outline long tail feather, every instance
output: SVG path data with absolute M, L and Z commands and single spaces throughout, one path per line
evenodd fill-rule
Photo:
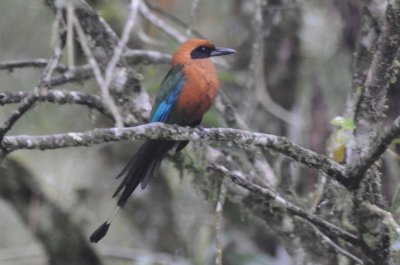
M 96 243 L 105 236 L 110 226 L 111 222 L 118 210 L 123 207 L 130 196 L 132 194 L 139 184 L 141 184 L 142 190 L 146 186 L 149 180 L 159 168 L 164 155 L 177 143 L 175 141 L 159 140 L 149 140 L 143 144 L 133 157 L 129 161 L 117 177 L 117 178 L 124 177 L 124 178 L 114 193 L 113 197 L 117 196 L 121 193 L 120 197 L 118 198 L 117 207 L 109 218 L 93 232 L 90 238 L 90 242 Z
M 96 243 L 103 238 L 106 234 L 114 217 L 115 217 L 120 207 L 117 206 L 114 210 L 110 217 L 101 225 L 94 231 L 90 237 L 90 242 L 95 243 Z
M 149 180 L 159 168 L 159 167 L 164 156 L 174 145 L 176 141 L 156 140 L 149 140 L 143 144 L 120 174 L 119 173 L 118 177 L 124 176 L 123 180 L 116 190 L 112 197 L 115 197 L 121 193 L 117 203 L 119 207 L 123 207 L 130 196 L 140 183 L 142 183 L 142 188 L 144 188 Z

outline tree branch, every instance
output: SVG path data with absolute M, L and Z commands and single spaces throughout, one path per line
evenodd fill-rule
M 357 103 L 354 117 L 356 128 L 355 132 L 356 142 L 356 146 L 353 159 L 357 159 L 367 151 L 369 144 L 372 140 L 379 132 L 379 126 L 384 116 L 386 96 L 390 77 L 388 73 L 393 64 L 400 41 L 400 30 L 399 26 L 400 20 L 400 7 L 389 1 L 384 22 L 381 33 L 379 37 L 377 50 L 373 58 L 366 78 L 365 85 L 361 92 L 359 101 Z M 370 125 L 378 125 L 373 127 Z
M 236 129 L 224 128 L 194 128 L 173 126 L 160 123 L 150 123 L 144 125 L 128 128 L 97 129 L 83 133 L 72 133 L 37 136 L 10 136 L 5 138 L 2 147 L 11 152 L 20 149 L 38 149 L 43 150 L 69 147 L 86 146 L 105 142 L 127 140 L 150 139 L 186 140 L 195 141 L 220 142 L 230 142 L 244 148 L 251 146 L 256 146 L 260 148 L 273 150 L 281 153 L 300 163 L 327 174 L 342 183 L 346 180 L 344 173 L 344 167 L 331 160 L 325 156 L 291 143 L 287 138 L 268 134 L 250 132 Z
M 141 2 L 139 6 L 139 9 L 142 15 L 150 22 L 155 26 L 165 33 L 170 37 L 177 41 L 178 43 L 182 43 L 186 40 L 186 36 L 185 36 L 156 15 L 151 12 L 145 3 Z
M 308 212 L 301 208 L 293 204 L 282 197 L 276 192 L 272 190 L 258 185 L 250 181 L 245 177 L 240 174 L 232 172 L 222 166 L 214 164 L 210 164 L 208 168 L 219 173 L 231 178 L 234 183 L 248 190 L 253 193 L 260 195 L 265 199 L 273 202 L 273 204 L 278 206 L 284 209 L 292 214 L 300 217 L 304 219 L 321 228 L 332 236 L 343 239 L 348 242 L 355 245 L 359 245 L 360 241 L 356 236 L 328 222 L 313 214 Z
M 127 49 L 124 54 L 125 58 L 126 58 L 128 63 L 132 65 L 135 65 L 140 63 L 147 64 L 169 64 L 172 57 L 170 54 L 165 54 L 158 51 L 144 50 L 133 50 Z
M 27 111 L 33 106 L 39 93 L 45 94 L 47 91 L 47 87 L 44 85 L 49 82 L 54 71 L 58 64 L 60 60 L 65 43 L 64 38 L 61 36 L 65 33 L 61 33 L 60 37 L 53 50 L 53 53 L 44 70 L 40 79 L 35 87 L 34 87 L 32 95 L 29 97 L 25 98 L 21 105 L 15 110 L 14 110 L 6 120 L 0 127 L 0 143 L 5 135 L 12 127 L 24 114 Z
M 169 19 L 176 24 L 184 29 L 189 27 L 188 23 L 185 22 L 181 20 L 181 19 L 170 13 L 162 7 L 156 3 L 152 1 L 150 1 L 144 0 L 144 2 L 148 8 L 152 10 L 153 11 L 157 12 L 161 15 Z M 197 30 L 192 28 L 190 33 L 197 37 L 205 39 L 206 37 L 198 31 Z
M 123 55 L 130 65 L 143 64 L 168 64 L 171 59 L 171 55 L 169 54 L 162 53 L 158 51 L 148 50 L 130 49 L 126 49 Z M 18 60 L 6 61 L 0 62 L 0 70 L 4 70 L 13 71 L 17 68 L 43 68 L 48 64 L 48 60 L 43 58 L 35 58 L 37 59 Z M 55 71 L 63 73 L 70 71 L 83 71 L 91 68 L 89 65 L 84 65 L 78 66 L 78 69 L 69 69 L 64 65 L 60 64 L 56 66 Z M 93 76 L 93 74 L 90 75 Z
M 16 68 L 26 68 L 30 67 L 37 68 L 41 68 L 45 67 L 48 63 L 48 60 L 43 58 L 35 58 L 37 59 L 20 60 L 4 61 L 0 63 L 0 70 L 5 70 L 12 71 Z M 68 68 L 64 65 L 60 64 L 56 66 L 55 71 L 64 72 L 68 70 Z
M 390 127 L 386 129 L 383 133 L 379 135 L 372 140 L 369 148 L 362 157 L 358 160 L 349 165 L 346 169 L 346 175 L 351 178 L 360 179 L 371 166 L 374 162 L 378 160 L 382 154 L 386 151 L 388 147 L 393 141 L 395 139 L 400 136 L 400 116 L 395 120 Z
M 104 105 L 100 97 L 96 95 L 92 95 L 87 93 L 78 91 L 58 90 L 51 90 L 45 95 L 37 95 L 36 100 L 44 102 L 48 102 L 62 104 L 75 104 L 84 105 L 92 109 L 96 109 L 97 110 L 104 115 L 112 119 L 112 115 Z M 0 93 L 0 105 L 3 105 L 17 103 L 32 95 L 28 92 L 21 91 L 17 92 L 6 92 Z
M 88 65 L 84 65 L 76 67 L 61 74 L 55 76 L 46 83 L 45 83 L 49 88 L 58 86 L 63 85 L 67 83 L 74 82 L 80 82 L 83 80 L 85 80 L 93 77 L 93 73 L 91 69 L 90 65 L 86 64 Z

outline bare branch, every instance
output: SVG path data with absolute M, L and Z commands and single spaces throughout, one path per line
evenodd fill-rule
M 133 65 L 141 63 L 146 64 L 169 64 L 172 57 L 168 54 L 164 54 L 157 51 L 143 50 L 131 50 L 127 49 L 124 55 L 127 60 L 129 64 L 133 64 Z
M 350 176 L 350 177 L 358 179 L 370 168 L 373 163 L 379 159 L 382 154 L 386 151 L 388 147 L 393 141 L 395 139 L 400 136 L 400 116 L 395 120 L 390 127 L 386 129 L 383 133 L 379 135 L 372 140 L 368 150 L 365 153 L 360 159 L 349 165 L 349 166 L 346 170 L 346 175 Z
M 194 21 L 196 13 L 200 0 L 192 0 L 192 4 L 191 6 L 189 19 L 186 32 L 188 36 L 192 35 L 192 29 L 194 25 Z
M 58 90 L 51 90 L 45 95 L 37 95 L 36 98 L 37 101 L 48 102 L 62 104 L 75 104 L 84 105 L 92 109 L 95 109 L 106 116 L 112 119 L 112 115 L 104 105 L 100 97 L 96 95 L 92 95 L 87 93 L 78 91 Z M 3 105 L 17 103 L 32 95 L 28 92 L 21 91 L 17 92 L 4 92 L 0 93 L 0 105 Z
M 143 64 L 166 64 L 170 63 L 171 55 L 159 52 L 159 51 L 148 50 L 126 49 L 123 55 L 128 61 L 130 65 Z M 12 71 L 17 68 L 43 68 L 48 64 L 48 60 L 43 58 L 35 58 L 37 59 L 20 60 L 4 61 L 0 63 L 0 70 L 5 70 Z M 63 73 L 69 70 L 67 66 L 60 64 L 55 68 L 55 71 Z M 78 67 L 86 69 L 91 67 L 89 66 L 90 65 L 83 65 Z M 75 70 L 75 69 L 70 69 L 71 72 Z M 90 75 L 93 76 L 93 74 Z
M 244 176 L 238 173 L 232 172 L 222 166 L 214 164 L 210 164 L 208 168 L 230 178 L 236 184 L 256 194 L 261 195 L 265 199 L 273 202 L 273 204 L 286 210 L 292 214 L 300 217 L 310 222 L 320 228 L 321 228 L 332 236 L 343 239 L 348 242 L 357 245 L 360 243 L 360 240 L 354 235 L 330 223 L 311 213 L 310 213 L 286 200 L 277 193 L 277 192 L 264 187 L 262 187 L 254 183 L 249 180 Z
M 79 37 L 80 43 L 83 50 L 92 69 L 97 83 L 100 88 L 102 95 L 103 100 L 109 109 L 113 116 L 116 121 L 116 124 L 120 125 L 122 123 L 122 119 L 116 106 L 109 93 L 108 86 L 105 86 L 105 80 L 102 75 L 101 70 L 96 60 L 93 55 L 88 43 L 86 36 L 78 19 L 73 16 L 74 20 L 73 20 L 75 28 Z M 120 127 L 122 126 L 117 126 Z
M 114 55 L 115 49 L 120 42 L 117 36 L 110 26 L 99 16 L 97 12 L 90 7 L 84 0 L 77 2 L 75 8 L 75 17 L 80 23 L 74 23 L 77 29 L 78 41 L 83 39 L 90 40 L 88 45 L 93 56 L 92 65 L 96 62 L 101 70 L 100 73 L 95 75 L 97 83 L 104 84 L 98 80 L 104 81 L 104 78 L 99 78 L 102 73 L 106 72 L 109 63 Z M 118 67 L 114 68 L 113 78 L 109 88 L 110 95 L 112 96 L 112 100 L 107 100 L 107 96 L 102 99 L 118 105 L 118 108 L 112 112 L 116 120 L 120 117 L 124 117 L 124 124 L 131 124 L 142 119 L 136 115 L 142 116 L 145 112 L 146 114 L 150 108 L 150 103 L 148 95 L 142 88 L 136 72 L 128 65 L 123 57 L 118 56 Z M 47 0 L 53 8 L 56 3 L 52 0 Z M 81 27 L 84 34 L 79 33 Z M 81 38 L 82 35 L 86 38 Z M 109 106 L 111 104 L 105 103 Z M 85 54 L 89 54 L 87 51 Z M 90 57 L 88 59 L 90 63 Z M 92 68 L 96 71 L 96 68 Z M 82 43 L 85 44 L 84 40 Z
M 145 3 L 141 2 L 139 6 L 140 11 L 143 16 L 150 22 L 179 43 L 185 42 L 186 38 L 182 33 L 181 33 L 167 23 L 163 20 L 151 12 Z
M 60 60 L 65 43 L 61 37 L 55 46 L 52 56 L 48 62 L 37 85 L 33 88 L 33 94 L 29 97 L 25 98 L 21 105 L 15 110 L 11 114 L 6 120 L 0 128 L 0 143 L 5 135 L 12 127 L 24 114 L 27 111 L 32 107 L 36 100 L 37 96 L 40 93 L 46 94 L 47 90 L 44 85 L 49 82 L 54 71 L 58 64 Z
M 390 77 L 388 72 L 392 65 L 396 55 L 400 42 L 400 30 L 399 26 L 400 20 L 400 7 L 389 3 L 387 8 L 385 20 L 382 30 L 378 40 L 378 48 L 372 60 L 365 82 L 365 87 L 361 90 L 360 98 L 357 103 L 354 118 L 356 127 L 355 134 L 357 142 L 355 156 L 353 159 L 357 159 L 367 151 L 368 146 L 371 141 L 379 132 L 382 119 L 384 115 L 387 90 Z M 372 124 L 377 125 L 371 128 Z
M 222 228 L 223 209 L 226 197 L 227 188 L 226 185 L 226 179 L 228 178 L 223 177 L 221 184 L 215 212 L 215 243 L 216 253 L 215 264 L 218 265 L 222 265 L 222 256 L 223 258 L 222 251 L 222 246 L 221 237 L 222 231 L 221 226 Z
M 103 98 L 107 104 L 110 108 L 116 122 L 116 127 L 123 127 L 122 119 L 114 102 L 110 94 L 109 89 L 118 63 L 125 47 L 129 39 L 130 34 L 132 30 L 136 20 L 138 11 L 138 7 L 140 0 L 131 0 L 130 10 L 130 14 L 126 23 L 123 31 L 122 36 L 118 43 L 114 49 L 113 55 L 110 60 L 105 71 L 105 77 L 103 83 L 99 84 L 101 89 Z
M 84 65 L 76 67 L 59 75 L 55 76 L 51 79 L 49 81 L 46 85 L 50 87 L 48 88 L 59 86 L 67 83 L 76 82 L 81 82 L 81 81 L 89 79 L 93 77 L 93 72 L 90 65 L 86 64 L 88 65 Z
M 39 58 L 35 59 L 25 60 L 21 60 L 5 61 L 0 63 L 0 70 L 7 70 L 12 71 L 16 68 L 28 68 L 26 67 L 40 68 L 44 67 L 48 64 L 48 60 L 43 58 Z M 64 72 L 68 70 L 68 69 L 65 65 L 59 64 L 55 69 L 55 71 Z
M 250 132 L 236 129 L 224 128 L 198 128 L 180 127 L 159 123 L 150 123 L 134 127 L 126 128 L 97 129 L 83 133 L 72 133 L 37 136 L 10 136 L 5 138 L 2 147 L 9 151 L 21 149 L 38 149 L 43 150 L 69 147 L 86 146 L 105 142 L 127 140 L 150 139 L 159 139 L 182 140 L 214 142 L 230 142 L 243 148 L 254 146 L 279 152 L 287 156 L 300 163 L 327 174 L 345 185 L 347 179 L 344 174 L 344 167 L 324 156 L 294 144 L 290 142 L 287 138 L 268 134 Z
M 71 70 L 75 67 L 74 52 L 74 42 L 73 44 L 74 36 L 73 24 L 74 16 L 74 1 L 69 1 L 66 3 L 67 19 L 67 38 L 66 42 L 67 50 L 67 56 L 68 66 Z M 62 14 L 58 10 L 57 15 L 58 15 Z
M 162 7 L 153 1 L 150 1 L 144 0 L 144 2 L 149 9 L 156 12 L 172 21 L 173 22 L 184 29 L 189 27 L 188 23 L 187 23 L 183 21 L 179 18 L 175 16 L 176 15 L 170 13 Z M 197 37 L 205 39 L 206 37 L 201 33 L 195 29 L 192 28 L 190 33 Z
M 315 232 L 321 239 L 321 243 L 323 244 L 325 243 L 332 247 L 336 252 L 341 254 L 346 257 L 358 264 L 364 264 L 364 262 L 360 259 L 351 253 L 344 249 L 333 241 L 332 239 L 327 236 L 320 230 L 314 225 L 311 222 L 311 225 L 313 228 Z

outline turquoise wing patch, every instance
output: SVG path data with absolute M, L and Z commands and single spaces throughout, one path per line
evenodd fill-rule
M 161 85 L 154 104 L 151 116 L 151 122 L 166 122 L 170 115 L 171 111 L 175 105 L 185 82 L 183 72 L 183 66 L 179 65 L 173 67 L 168 73 L 164 79 Z

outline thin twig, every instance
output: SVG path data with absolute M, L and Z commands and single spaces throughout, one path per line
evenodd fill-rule
M 74 15 L 74 25 L 75 29 L 77 32 L 80 43 L 81 46 L 87 58 L 88 62 L 91 67 L 95 77 L 96 81 L 99 86 L 104 83 L 104 80 L 102 75 L 101 70 L 95 58 L 94 57 L 90 48 L 84 32 L 82 27 L 80 24 L 79 20 Z
M 223 247 L 221 238 L 222 232 L 222 217 L 223 209 L 225 201 L 227 189 L 226 184 L 226 179 L 224 176 L 221 183 L 220 190 L 217 202 L 215 213 L 215 238 L 216 256 L 215 261 L 216 259 L 216 265 L 222 265 L 222 249 Z
M 153 1 L 150 1 L 144 0 L 144 2 L 149 9 L 153 11 L 155 11 L 161 15 L 167 18 L 179 26 L 185 29 L 189 27 L 187 23 L 183 21 L 179 18 L 169 12 L 159 5 Z M 195 36 L 201 38 L 205 39 L 206 37 L 201 33 L 192 27 L 191 33 Z
M 74 40 L 73 22 L 74 14 L 74 1 L 68 1 L 66 11 L 67 9 L 67 39 L 66 43 L 67 49 L 67 57 L 68 65 L 69 69 L 73 69 L 75 67 L 74 56 L 74 44 L 73 40 Z
M 93 56 L 88 44 L 83 30 L 79 22 L 75 17 L 74 21 L 81 41 L 84 47 L 84 50 L 89 60 L 89 63 L 92 65 L 95 75 L 97 81 L 102 93 L 102 97 L 105 103 L 109 108 L 115 120 L 117 127 L 122 127 L 123 123 L 122 118 L 115 103 L 112 98 L 109 90 L 114 74 L 117 64 L 119 61 L 127 42 L 128 42 L 131 31 L 132 30 L 136 20 L 139 4 L 140 0 L 132 0 L 130 7 L 130 14 L 126 23 L 123 31 L 122 36 L 117 45 L 114 49 L 113 55 L 107 65 L 105 72 L 105 76 L 103 80 L 100 68 L 98 66 L 97 62 Z
M 178 31 L 163 20 L 151 12 L 144 2 L 140 2 L 139 9 L 142 15 L 150 22 L 179 43 L 185 42 L 186 38 L 186 37 Z
M 89 63 L 91 66 L 97 83 L 100 88 L 102 95 L 103 100 L 109 109 L 113 116 L 117 126 L 120 127 L 122 126 L 122 119 L 116 106 L 109 93 L 108 87 L 105 86 L 105 81 L 102 75 L 101 70 L 96 60 L 93 55 L 88 43 L 84 32 L 82 28 L 78 19 L 74 15 L 74 25 L 76 30 L 79 37 L 80 43 L 84 51 Z
M 127 59 L 127 62 L 132 65 L 135 65 L 140 63 L 145 64 L 166 64 L 170 63 L 171 59 L 171 55 L 169 54 L 165 54 L 158 51 L 144 50 L 133 50 L 127 49 L 124 54 L 125 59 Z
M 246 91 L 255 91 L 254 97 L 249 97 L 247 109 L 247 116 L 253 115 L 255 106 L 254 101 L 259 104 L 269 113 L 291 126 L 298 126 L 294 122 L 294 117 L 292 113 L 275 102 L 271 97 L 265 84 L 264 77 L 260 76 L 264 73 L 264 67 L 260 60 L 264 57 L 263 45 L 265 34 L 263 34 L 264 28 L 262 6 L 261 1 L 256 1 L 257 8 L 256 9 L 252 25 L 253 25 L 253 31 L 254 39 L 252 47 L 251 59 L 249 65 L 249 75 L 246 84 Z
M 171 58 L 171 54 L 162 53 L 158 51 L 148 50 L 129 49 L 125 49 L 123 55 L 130 65 L 143 64 L 166 64 L 170 63 Z M 0 62 L 0 70 L 4 70 L 13 71 L 17 68 L 43 68 L 48 64 L 48 60 L 43 58 L 35 58 L 37 59 L 18 60 L 6 61 Z M 75 71 L 82 71 L 78 69 L 68 69 L 68 67 L 60 63 L 54 70 L 63 74 L 69 70 L 71 74 Z M 78 66 L 78 68 L 84 69 L 86 70 L 90 69 L 90 64 Z M 90 74 L 91 78 L 94 74 Z
M 256 8 L 255 6 L 254 16 L 251 23 L 252 27 L 252 34 L 254 37 L 252 44 L 250 61 L 248 67 L 249 69 L 245 87 L 246 91 L 250 95 L 244 102 L 244 119 L 247 120 L 251 116 L 252 116 L 256 107 L 257 97 L 255 92 L 257 82 L 260 77 L 259 74 L 260 64 L 263 52 L 262 46 L 264 39 L 262 32 L 263 28 L 263 16 L 261 8 L 261 0 L 256 0 L 255 2 Z
M 60 60 L 65 43 L 61 36 L 54 48 L 52 56 L 43 72 L 41 77 L 37 84 L 34 88 L 31 96 L 24 99 L 24 100 L 18 108 L 12 112 L 0 128 L 0 142 L 2 141 L 5 135 L 12 127 L 34 104 L 39 93 L 46 94 L 47 90 L 43 85 L 49 82 L 50 79 Z
M 352 244 L 358 245 L 360 242 L 359 238 L 347 231 L 330 223 L 311 213 L 310 213 L 286 200 L 282 197 L 275 191 L 260 186 L 252 182 L 242 175 L 238 173 L 230 171 L 223 166 L 215 164 L 211 164 L 208 168 L 214 171 L 224 175 L 230 178 L 236 184 L 256 194 L 260 195 L 267 200 L 274 203 L 273 204 L 282 208 L 294 215 L 302 218 L 321 228 L 328 233 L 336 238 L 340 238 Z
M 244 130 L 249 130 L 249 127 L 246 123 L 237 112 L 233 106 L 231 101 L 227 95 L 222 91 L 220 91 L 215 106 L 216 109 L 224 118 L 227 123 L 228 127 L 234 128 L 238 128 Z M 263 176 L 271 185 L 275 185 L 277 181 L 277 178 L 273 171 L 271 166 L 265 157 L 257 153 L 256 147 L 246 149 L 247 153 L 247 158 L 254 168 L 259 176 Z
M 192 30 L 194 25 L 194 21 L 196 13 L 196 11 L 198 7 L 200 0 L 192 0 L 192 4 L 191 6 L 189 19 L 187 27 L 186 33 L 188 36 L 192 35 Z
M 0 63 L 0 70 L 7 70 L 12 71 L 16 68 L 28 68 L 26 67 L 40 68 L 44 67 L 48 64 L 48 60 L 43 58 L 38 58 L 36 59 L 20 60 L 4 61 Z M 59 64 L 55 69 L 55 71 L 62 72 L 64 72 L 68 70 L 68 69 L 65 65 Z
M 140 0 L 131 0 L 130 9 L 130 14 L 123 30 L 122 36 L 117 45 L 114 49 L 113 55 L 111 59 L 107 65 L 105 72 L 105 79 L 102 88 L 103 97 L 109 98 L 110 102 L 107 101 L 108 104 L 114 104 L 113 108 L 116 107 L 109 93 L 109 88 L 111 84 L 113 77 L 115 69 L 117 65 L 129 39 L 130 34 L 136 21 Z M 119 114 L 118 120 L 116 116 L 116 123 L 117 127 L 123 127 L 122 120 Z
M 362 260 L 343 248 L 337 244 L 330 238 L 326 235 L 314 225 L 312 223 L 308 222 L 311 226 L 315 232 L 321 239 L 321 243 L 323 244 L 325 243 L 332 247 L 334 250 L 351 260 L 358 264 L 364 264 L 364 262 Z
M 38 101 L 55 103 L 62 104 L 75 104 L 84 105 L 92 109 L 96 109 L 97 110 L 104 115 L 112 119 L 112 115 L 104 105 L 100 97 L 96 95 L 92 95 L 84 92 L 79 91 L 61 90 L 51 90 L 45 95 L 38 95 L 36 100 Z M 0 105 L 19 103 L 31 95 L 29 92 L 21 91 L 16 92 L 4 92 L 0 93 Z
M 49 88 L 63 85 L 64 84 L 74 82 L 81 82 L 81 81 L 89 79 L 93 77 L 93 72 L 91 67 L 88 63 L 87 65 L 78 66 L 71 70 L 65 72 L 59 75 L 54 76 L 47 84 L 43 84 L 49 86 Z

